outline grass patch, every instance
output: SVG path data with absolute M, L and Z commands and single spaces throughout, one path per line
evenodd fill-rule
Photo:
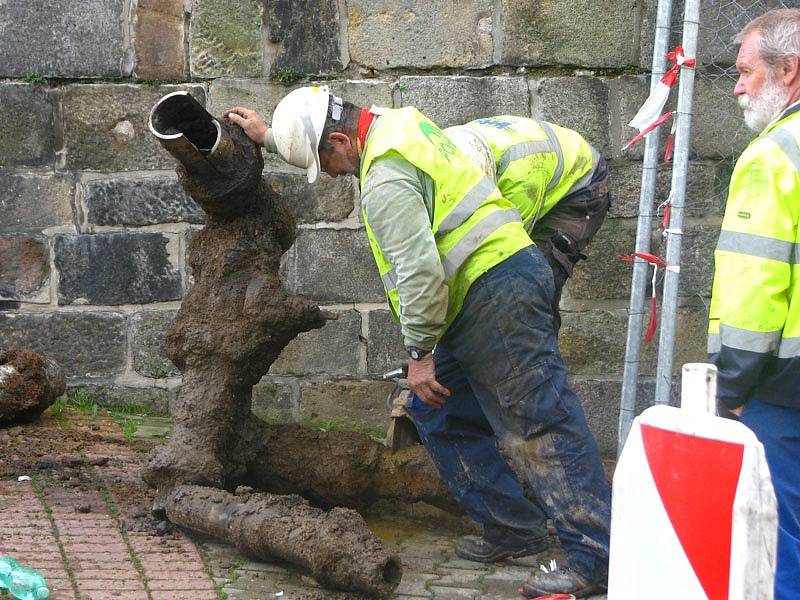
M 291 67 L 285 67 L 277 70 L 271 77 L 272 80 L 284 86 L 290 86 L 304 79 L 307 75 Z
M 40 74 L 37 70 L 31 69 L 26 73 L 25 80 L 26 82 L 36 84 L 42 84 L 47 82 L 44 76 Z

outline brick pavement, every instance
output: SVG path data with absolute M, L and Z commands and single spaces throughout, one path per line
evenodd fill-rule
M 110 457 L 80 471 L 83 484 L 76 489 L 61 485 L 57 478 L 34 474 L 34 483 L 0 479 L 0 554 L 9 554 L 22 563 L 38 569 L 46 577 L 52 600 L 251 600 L 305 598 L 310 596 L 341 600 L 342 595 L 319 589 L 311 578 L 290 565 L 253 561 L 232 547 L 207 538 L 175 531 L 163 536 L 148 532 L 125 531 L 115 507 L 124 504 L 124 490 L 141 485 L 139 460 L 133 451 L 122 444 L 89 443 L 84 449 L 84 458 Z M 429 511 L 424 518 L 414 518 L 414 511 L 405 510 L 402 517 L 367 518 L 373 531 L 400 554 L 405 573 L 394 598 L 410 600 L 426 598 L 435 600 L 518 599 L 518 584 L 537 570 L 540 562 L 549 562 L 550 555 L 486 565 L 460 560 L 453 553 L 454 538 L 465 530 L 453 517 L 434 518 Z M 99 420 L 92 427 L 114 432 L 113 422 Z

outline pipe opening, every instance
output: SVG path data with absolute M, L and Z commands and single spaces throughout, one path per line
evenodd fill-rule
M 165 138 L 177 137 L 182 135 L 203 155 L 209 155 L 215 148 L 220 136 L 219 125 L 210 113 L 193 97 L 188 92 L 174 92 L 163 97 L 151 112 L 150 123 L 150 128 L 158 137 Z
M 400 583 L 402 576 L 402 567 L 400 561 L 393 559 L 389 559 L 383 567 L 383 571 L 382 573 L 384 581 L 395 587 Z

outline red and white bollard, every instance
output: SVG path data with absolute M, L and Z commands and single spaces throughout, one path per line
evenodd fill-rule
M 635 419 L 616 468 L 613 484 L 608 600 L 773 600 L 777 532 L 777 507 L 763 448 L 752 432 L 739 422 L 715 416 L 716 368 L 712 365 L 699 363 L 683 365 L 681 409 L 663 405 L 651 407 Z

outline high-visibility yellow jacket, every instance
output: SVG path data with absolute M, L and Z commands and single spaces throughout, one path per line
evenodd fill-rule
M 373 162 L 388 154 L 398 155 L 428 175 L 434 182 L 435 194 L 431 227 L 443 270 L 448 292 L 446 324 L 450 324 L 459 312 L 470 285 L 481 275 L 518 251 L 533 244 L 524 229 L 518 212 L 500 193 L 494 183 L 463 155 L 435 124 L 412 106 L 400 109 L 383 111 L 370 130 L 361 159 L 360 178 L 362 186 Z M 398 275 L 390 258 L 382 250 L 364 211 L 365 226 L 372 252 L 385 288 L 388 301 L 395 318 L 399 318 L 401 304 L 398 289 Z
M 518 208 L 526 228 L 530 232 L 541 217 L 545 215 L 566 195 L 589 184 L 599 159 L 599 153 L 577 132 L 551 123 L 522 117 L 504 115 L 471 121 L 465 125 L 484 139 L 492 151 L 496 167 L 497 185 L 504 197 Z
M 741 406 L 752 397 L 775 404 L 800 407 L 800 250 L 800 102 L 788 109 L 749 144 L 737 162 L 731 179 L 728 199 L 719 240 L 715 253 L 715 271 L 710 312 L 708 351 L 719 370 L 718 397 L 729 409 Z

